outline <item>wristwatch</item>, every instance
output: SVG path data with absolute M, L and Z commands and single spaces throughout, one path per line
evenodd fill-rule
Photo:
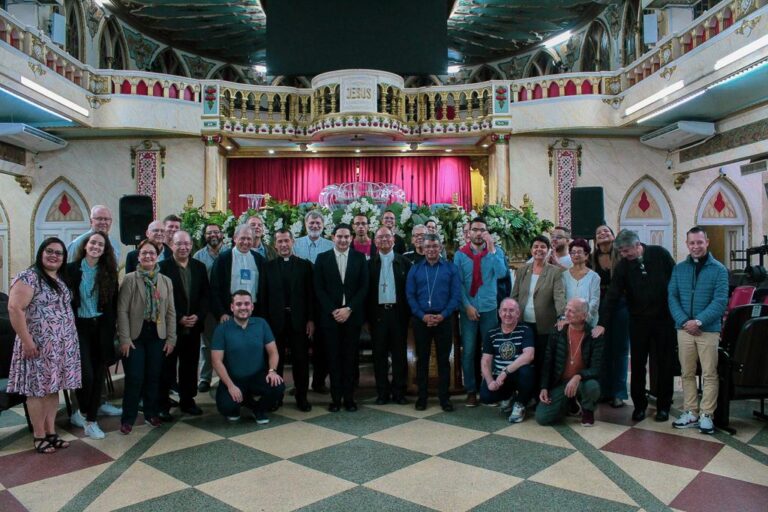
M 271 367 L 268 371 L 268 373 L 276 373 L 276 369 L 272 368 Z
M 694 319 L 695 324 L 699 327 L 703 326 L 702 325 L 702 322 L 700 320 L 696 319 Z

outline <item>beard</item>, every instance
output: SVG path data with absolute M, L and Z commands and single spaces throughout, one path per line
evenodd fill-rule
M 320 229 L 316 230 L 308 230 L 308 235 L 312 238 L 318 238 L 322 235 L 323 231 L 323 229 Z

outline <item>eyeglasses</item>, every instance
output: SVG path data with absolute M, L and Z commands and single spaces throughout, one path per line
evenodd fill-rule
M 173 244 L 177 247 L 191 247 L 192 244 L 189 242 L 176 242 Z
M 112 220 L 112 218 L 104 217 L 96 217 L 91 219 L 94 221 L 101 222 L 111 222 Z
M 369 223 L 365 222 L 362 222 L 363 221 L 359 222 L 355 222 L 354 225 L 357 226 L 367 225 Z
M 50 248 L 46 248 L 44 251 L 45 254 L 49 256 L 63 257 L 65 251 L 52 249 Z
M 139 254 L 139 256 L 145 257 L 146 256 L 157 256 L 157 252 L 153 251 L 141 251 Z
M 221 231 L 209 231 L 205 233 L 206 236 L 210 236 L 209 235 L 213 236 L 213 235 L 217 236 L 221 234 Z
M 483 233 L 487 232 L 487 229 L 479 228 L 471 228 L 470 231 L 476 233 Z
M 392 236 L 390 235 L 377 235 L 375 238 L 379 240 L 387 240 L 392 239 Z

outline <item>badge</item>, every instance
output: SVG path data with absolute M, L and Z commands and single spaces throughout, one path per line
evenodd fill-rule
M 251 269 L 241 269 L 240 272 L 240 277 L 241 281 L 249 281 L 253 278 L 251 277 L 252 273 Z

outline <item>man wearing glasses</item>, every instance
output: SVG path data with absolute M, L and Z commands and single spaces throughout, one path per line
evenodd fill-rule
M 570 241 L 570 231 L 568 228 L 560 226 L 555 226 L 552 231 L 551 235 L 552 251 L 549 257 L 548 262 L 566 269 L 572 268 L 573 264 L 568 249 Z
M 109 235 L 113 220 L 112 211 L 107 207 L 103 205 L 95 205 L 90 212 L 90 229 L 86 232 L 76 238 L 67 246 L 68 262 L 73 262 L 76 256 L 77 249 L 85 239 L 95 232 L 101 232 Z M 120 246 L 119 242 L 110 236 L 110 242 L 114 250 L 116 262 L 120 260 Z
M 218 323 L 210 311 L 206 316 L 200 351 L 200 357 L 203 362 L 200 371 L 198 391 L 203 392 L 209 392 L 213 371 L 210 353 L 210 346 L 215 328 Z M 205 265 L 209 281 L 210 281 L 211 272 L 215 259 L 217 258 L 222 246 L 223 234 L 219 225 L 215 224 L 209 224 L 205 226 L 204 237 L 206 245 L 193 255 L 193 259 L 199 261 Z
M 351 247 L 356 251 L 362 253 L 369 261 L 376 253 L 376 248 L 369 236 L 369 224 L 367 216 L 363 215 L 356 215 L 353 219 L 353 224 L 354 236 Z
M 479 384 L 476 378 L 479 368 L 479 363 L 477 359 L 479 339 L 485 345 L 490 330 L 498 326 L 497 307 L 497 280 L 505 277 L 508 271 L 503 252 L 495 246 L 494 239 L 488 231 L 485 219 L 477 216 L 470 223 L 470 242 L 457 251 L 454 257 L 454 262 L 458 269 L 462 285 L 462 308 L 460 312 L 460 322 L 462 345 L 462 365 L 464 386 L 467 393 L 465 406 L 475 408 L 478 404 L 477 393 L 479 389 Z
M 610 285 L 600 308 L 598 325 L 593 331 L 593 338 L 602 335 L 606 326 L 610 324 L 610 316 L 622 295 L 626 296 L 630 316 L 631 396 L 635 407 L 632 417 L 636 422 L 645 419 L 648 402 L 646 394 L 646 361 L 650 360 L 651 390 L 655 391 L 657 402 L 655 421 L 667 422 L 672 401 L 676 339 L 676 333 L 668 305 L 668 286 L 675 263 L 669 252 L 661 246 L 641 244 L 637 232 L 624 229 L 613 240 L 621 258 L 613 271 Z
M 411 238 L 413 247 L 402 255 L 413 264 L 417 264 L 424 260 L 425 256 L 424 257 L 423 247 L 424 237 L 427 233 L 427 228 L 422 224 L 413 225 Z

